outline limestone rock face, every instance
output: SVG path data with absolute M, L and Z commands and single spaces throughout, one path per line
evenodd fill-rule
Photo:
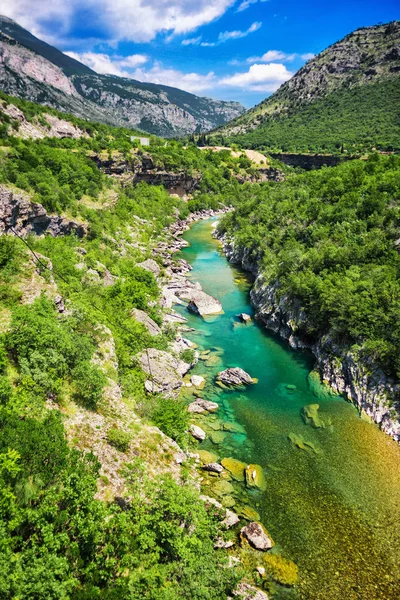
M 274 546 L 274 542 L 270 538 L 264 528 L 260 523 L 252 522 L 247 525 L 241 529 L 241 535 L 249 542 L 251 546 L 258 550 L 265 551 L 272 548 Z
M 161 330 L 159 326 L 148 316 L 146 312 L 135 308 L 131 313 L 135 320 L 143 324 L 151 335 L 154 336 L 161 334 Z
M 161 392 L 169 396 L 176 396 L 182 384 L 182 377 L 190 369 L 190 365 L 168 353 L 169 352 L 151 348 L 139 354 L 138 359 L 142 370 L 149 375 L 151 383 L 154 383 L 156 390 Z
M 219 372 L 217 380 L 228 386 L 234 386 L 249 385 L 255 382 L 254 381 L 251 376 L 242 369 L 238 367 L 233 368 L 229 368 L 223 371 Z
M 5 233 L 12 232 L 11 228 L 21 236 L 24 237 L 32 233 L 39 235 L 44 233 L 48 233 L 54 237 L 74 233 L 79 237 L 83 237 L 86 233 L 85 227 L 71 220 L 71 221 L 58 216 L 49 215 L 42 205 L 30 202 L 27 196 L 22 193 L 17 193 L 7 188 L 6 186 L 0 185 L 0 234 Z

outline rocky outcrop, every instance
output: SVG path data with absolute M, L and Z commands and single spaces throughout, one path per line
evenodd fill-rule
M 274 542 L 272 540 L 268 535 L 264 528 L 260 523 L 256 522 L 252 522 L 247 525 L 241 529 L 241 533 L 242 537 L 246 539 L 252 547 L 258 550 L 265 551 L 272 548 L 274 546 Z
M 161 328 L 151 319 L 147 313 L 141 310 L 137 309 L 133 309 L 131 313 L 134 319 L 144 325 L 147 330 L 152 336 L 156 336 L 161 334 Z
M 270 156 L 275 159 L 276 159 L 285 164 L 294 167 L 299 167 L 305 170 L 319 169 L 323 166 L 333 167 L 344 161 L 356 158 L 358 156 L 314 154 L 293 153 L 271 153 Z
M 232 241 L 222 237 L 223 246 L 229 260 L 256 275 L 255 281 L 250 294 L 252 303 L 256 310 L 256 318 L 272 331 L 286 340 L 292 348 L 306 348 L 312 351 L 317 361 L 317 368 L 322 380 L 335 391 L 345 395 L 349 401 L 353 402 L 359 410 L 363 411 L 377 423 L 381 429 L 396 440 L 400 442 L 400 384 L 391 378 L 377 365 L 360 356 L 360 353 L 345 346 L 341 346 L 328 335 L 322 337 L 316 341 L 310 338 L 307 332 L 309 328 L 307 315 L 299 302 L 280 293 L 278 281 L 267 282 L 262 273 L 258 273 L 258 257 L 251 254 L 248 249 L 236 246 Z
M 200 290 L 190 294 L 191 298 L 188 305 L 188 309 L 202 316 L 217 314 L 222 313 L 222 305 L 218 300 L 202 291 Z M 188 296 L 181 295 L 181 298 L 188 299 Z
M 255 381 L 251 376 L 242 369 L 238 367 L 233 368 L 229 368 L 225 370 L 218 373 L 217 380 L 230 387 L 236 387 L 246 385 L 252 385 Z
M 11 190 L 6 186 L 0 185 L 0 233 L 9 233 L 15 232 L 20 236 L 25 237 L 32 233 L 39 235 L 47 233 L 53 236 L 68 235 L 73 233 L 79 237 L 83 237 L 86 233 L 86 229 L 84 225 L 75 222 L 56 215 L 49 215 L 42 205 L 30 202 L 27 196 L 21 192 L 15 192 Z
M 216 412 L 219 407 L 218 403 L 198 398 L 197 400 L 188 405 L 188 412 L 200 414 L 206 412 Z
M 241 582 L 233 593 L 234 597 L 238 597 L 242 600 L 269 600 L 269 596 L 263 591 L 253 586 L 252 586 L 245 582 Z
M 182 385 L 182 378 L 190 369 L 191 365 L 175 357 L 168 352 L 152 348 L 142 352 L 138 357 L 139 363 L 143 371 L 149 375 L 149 379 L 147 381 L 146 390 L 153 393 L 161 393 L 173 397 L 177 395 Z

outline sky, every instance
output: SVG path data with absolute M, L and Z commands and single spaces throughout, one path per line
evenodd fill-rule
M 334 0 L 336 2 L 287 0 L 36 0 L 0 0 L 0 13 L 12 18 L 35 35 L 86 64 L 99 73 L 107 73 L 177 87 L 196 94 L 226 100 L 236 100 L 248 107 L 255 105 L 273 92 L 313 56 L 357 28 L 400 18 L 400 0 Z

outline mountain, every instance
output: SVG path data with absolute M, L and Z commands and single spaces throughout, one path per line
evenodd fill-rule
M 242 116 L 218 130 L 218 134 L 229 141 L 237 141 L 249 147 L 293 151 L 308 151 L 335 150 L 343 146 L 349 150 L 375 147 L 400 149 L 400 20 L 392 23 L 358 29 L 330 47 L 305 64 L 292 78 L 280 87 L 278 91 Z
M 150 133 L 167 137 L 184 135 L 213 129 L 242 114 L 246 110 L 238 102 L 220 101 L 198 96 L 169 86 L 140 82 L 132 79 L 98 74 L 86 66 L 39 39 L 9 18 L 0 16 L 0 86 L 6 93 L 51 106 L 62 111 L 72 113 L 80 117 L 113 125 L 138 128 Z

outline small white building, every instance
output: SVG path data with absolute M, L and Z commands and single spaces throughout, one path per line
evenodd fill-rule
M 130 139 L 132 141 L 138 140 L 142 146 L 149 146 L 150 144 L 150 138 L 144 137 L 135 136 L 131 136 Z

